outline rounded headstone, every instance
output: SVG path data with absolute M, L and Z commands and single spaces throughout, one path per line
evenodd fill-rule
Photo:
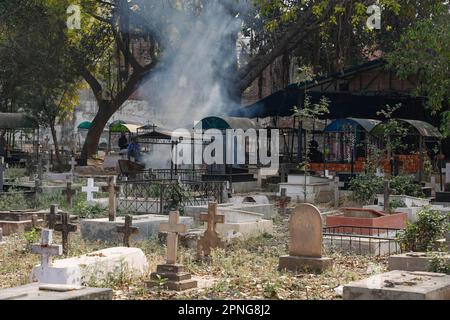
M 322 257 L 322 221 L 319 209 L 310 204 L 300 204 L 295 209 L 293 213 L 291 214 L 289 222 L 289 229 L 291 241 L 290 246 L 290 255 L 294 256 L 313 257 L 318 258 Z

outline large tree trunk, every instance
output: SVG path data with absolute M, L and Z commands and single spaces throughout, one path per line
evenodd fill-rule
M 114 109 L 110 106 L 108 107 L 100 107 L 93 121 L 92 120 L 92 125 L 88 132 L 81 154 L 81 159 L 87 162 L 87 159 L 91 156 L 97 153 L 100 138 L 105 128 L 107 123 L 114 112 L 109 111 L 107 110 Z
M 50 128 L 53 140 L 55 151 L 55 155 L 57 163 L 57 167 L 60 168 L 62 168 L 62 163 L 60 153 L 58 140 L 54 123 L 54 121 L 50 123 Z

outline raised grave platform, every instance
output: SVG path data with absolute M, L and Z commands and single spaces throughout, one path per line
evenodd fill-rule
M 117 233 L 117 227 L 124 225 L 125 221 L 124 217 L 119 217 L 112 223 L 108 218 L 94 219 L 85 219 L 81 221 L 80 228 L 83 239 L 89 241 L 101 241 L 115 243 L 121 243 L 124 235 Z M 168 215 L 141 215 L 139 216 L 133 216 L 133 227 L 139 228 L 139 233 L 131 236 L 131 241 L 143 241 L 158 236 L 160 223 L 168 221 Z M 195 220 L 191 217 L 180 217 L 180 222 L 192 228 Z
M 441 273 L 418 272 L 402 271 L 395 270 L 386 273 L 375 275 L 363 280 L 353 282 L 344 286 L 343 291 L 343 299 L 346 300 L 450 300 L 450 275 L 440 274 Z
M 428 252 L 412 252 L 408 253 L 389 256 L 389 270 L 419 271 L 430 271 L 430 265 L 433 258 L 433 254 Z M 450 254 L 443 254 L 440 258 L 445 260 L 448 267 L 450 267 Z
M 113 294 L 112 289 L 102 288 L 92 288 L 86 287 L 78 288 L 63 286 L 51 286 L 37 283 L 33 283 L 22 286 L 0 290 L 0 300 L 112 300 Z

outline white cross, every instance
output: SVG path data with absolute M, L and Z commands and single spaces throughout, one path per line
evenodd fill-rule
M 445 184 L 450 183 L 450 163 L 446 163 L 446 166 L 444 170 L 443 170 L 445 174 Z
M 94 179 L 89 177 L 88 182 L 86 187 L 82 187 L 82 192 L 85 192 L 87 196 L 87 200 L 88 202 L 92 202 L 94 200 L 93 193 L 95 192 L 99 192 L 99 188 L 94 186 Z
M 75 166 L 77 163 L 74 157 L 71 157 L 71 161 L 69 163 L 71 166 L 71 174 L 73 177 Z
M 385 175 L 383 172 L 382 173 L 380 168 L 377 168 L 376 171 L 376 176 L 379 177 L 384 177 Z
M 53 245 L 53 230 L 48 229 L 44 229 L 41 233 L 41 239 L 40 244 L 36 244 L 32 246 L 32 251 L 33 253 L 41 255 L 41 262 L 40 267 L 44 273 L 47 268 L 52 266 L 52 256 L 60 256 L 63 252 L 62 245 Z

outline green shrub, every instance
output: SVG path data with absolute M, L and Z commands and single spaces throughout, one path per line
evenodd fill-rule
M 437 252 L 432 254 L 432 258 L 430 264 L 429 271 L 432 272 L 450 274 L 450 266 L 445 258 L 445 253 L 439 252 Z
M 364 204 L 368 204 L 372 203 L 376 194 L 382 192 L 383 188 L 383 177 L 378 177 L 372 174 L 359 174 L 354 177 L 350 182 L 350 186 L 349 187 L 352 192 L 352 199 L 360 203 Z
M 81 200 L 79 201 L 78 201 L 74 204 L 72 212 L 77 215 L 81 218 L 92 218 L 99 217 L 104 215 L 106 211 L 101 205 L 97 204 L 92 205 L 87 202 L 88 201 Z
M 391 193 L 397 195 L 406 195 L 416 197 L 424 197 L 424 193 L 422 191 L 420 184 L 416 183 L 413 176 L 409 175 L 399 175 L 392 178 L 390 182 L 390 187 L 392 191 Z
M 8 211 L 11 210 L 24 210 L 29 209 L 29 204 L 24 194 L 19 192 L 14 192 L 14 190 L 9 190 L 11 191 L 0 196 L 0 210 Z
M 23 233 L 23 238 L 25 239 L 26 243 L 26 251 L 30 251 L 33 244 L 38 243 L 40 238 L 40 233 L 37 229 L 33 228 L 31 229 L 33 230 Z
M 449 229 L 448 216 L 442 215 L 439 211 L 433 210 L 429 207 L 426 207 L 420 211 L 417 216 L 417 221 L 414 223 L 407 223 L 406 229 L 398 235 L 397 239 L 403 251 L 430 251 L 435 249 L 436 245 L 436 241 L 446 236 Z

